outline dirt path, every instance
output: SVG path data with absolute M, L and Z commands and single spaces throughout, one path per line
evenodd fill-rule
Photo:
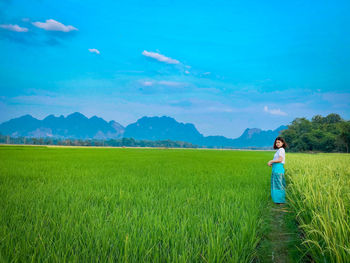
M 289 212 L 284 205 L 279 205 L 279 207 L 275 207 L 271 208 L 272 221 L 271 224 L 271 230 L 269 234 L 272 246 L 271 247 L 271 262 L 281 263 L 288 262 L 288 247 L 291 237 L 292 233 L 288 233 L 285 223 L 285 213 Z
M 270 219 L 266 222 L 267 226 L 267 234 L 262 241 L 259 248 L 258 257 L 257 262 L 287 263 L 298 262 L 302 263 L 306 261 L 301 260 L 302 254 L 298 248 L 300 244 L 300 239 L 298 235 L 298 231 L 294 221 L 293 214 L 286 205 L 280 205 L 272 204 L 270 208 L 267 212 L 266 217 Z

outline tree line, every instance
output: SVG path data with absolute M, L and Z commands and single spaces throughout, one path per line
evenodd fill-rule
M 332 113 L 324 117 L 317 115 L 312 117 L 311 121 L 305 118 L 295 118 L 289 126 L 288 124 L 288 129 L 282 131 L 281 135 L 286 141 L 289 146 L 289 150 L 293 152 L 318 151 L 321 152 L 349 152 L 350 140 L 350 121 L 343 120 L 339 114 Z

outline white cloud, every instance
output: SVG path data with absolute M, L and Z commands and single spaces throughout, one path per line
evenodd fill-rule
M 47 22 L 33 22 L 32 24 L 37 27 L 49 31 L 56 31 L 69 32 L 74 30 L 78 30 L 78 29 L 70 25 L 67 26 L 59 22 L 52 19 L 49 19 L 45 21 Z
M 190 72 L 187 70 L 185 70 L 185 74 L 189 74 Z
M 164 80 L 160 81 L 152 80 L 153 81 L 146 80 L 148 81 L 140 81 L 141 85 L 146 86 L 153 86 L 157 85 L 157 86 L 161 85 L 161 86 L 178 87 L 182 87 L 188 84 L 184 82 L 168 81 Z
M 168 64 L 180 64 L 180 62 L 178 60 L 170 58 L 158 53 L 154 52 L 149 52 L 145 50 L 141 53 L 145 56 L 153 58 L 161 62 L 164 62 Z
M 20 32 L 28 32 L 28 28 L 18 26 L 17 24 L 13 25 L 11 24 L 5 25 L 7 24 L 2 24 L 1 23 L 0 28 L 6 29 L 11 31 Z
M 100 51 L 96 49 L 92 48 L 94 49 L 87 49 L 92 53 L 100 54 Z
M 141 84 L 144 86 L 152 86 L 153 84 L 153 82 L 151 81 L 143 81 Z
M 268 107 L 266 106 L 264 106 L 264 111 L 273 115 L 287 116 L 286 115 L 288 114 L 284 112 L 279 109 L 268 109 Z
M 184 84 L 183 82 L 167 81 L 159 81 L 158 84 L 168 86 L 183 86 Z

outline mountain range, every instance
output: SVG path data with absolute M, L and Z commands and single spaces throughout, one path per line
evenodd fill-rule
M 275 138 L 278 136 L 281 130 L 287 129 L 287 126 L 281 126 L 275 130 L 263 130 L 256 128 L 251 129 L 247 128 L 240 137 L 233 139 L 222 136 L 203 136 L 192 123 L 182 123 L 178 122 L 173 118 L 165 116 L 159 117 L 143 117 L 128 126 L 124 127 L 117 122 L 113 121 L 108 122 L 101 118 L 95 116 L 88 118 L 80 113 L 76 112 L 65 117 L 62 115 L 58 117 L 50 115 L 42 120 L 38 120 L 30 115 L 25 115 L 18 118 L 15 118 L 0 124 L 0 133 L 4 135 L 8 135 L 12 137 L 45 137 L 79 139 L 102 139 L 100 140 L 127 138 L 133 138 L 137 140 L 168 140 L 189 142 L 196 145 L 208 147 L 252 148 L 258 148 L 271 147 Z

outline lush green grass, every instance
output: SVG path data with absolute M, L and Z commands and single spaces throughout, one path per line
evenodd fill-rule
M 294 154 L 289 156 L 286 176 L 289 180 L 287 192 L 291 205 L 294 209 L 296 216 L 304 235 L 304 244 L 307 249 L 307 253 L 317 262 L 326 262 L 343 263 L 350 262 L 350 154 Z
M 264 231 L 263 214 L 270 201 L 270 168 L 265 164 L 274 154 L 270 152 L 258 152 L 191 150 L 126 149 L 19 147 L 9 147 L 1 146 L 0 151 L 0 261 L 36 261 L 128 262 L 251 262 L 255 255 L 257 245 Z
M 0 262 L 74 261 L 85 262 L 248 262 L 254 260 L 261 262 L 269 261 L 272 254 L 277 258 L 276 251 L 283 247 L 287 248 L 280 252 L 292 262 L 304 258 L 289 246 L 297 246 L 296 233 L 288 238 L 283 235 L 294 232 L 293 218 L 298 219 L 307 253 L 317 262 L 350 262 L 350 226 L 350 154 L 287 154 L 286 172 L 288 200 L 296 214 L 274 214 L 270 208 L 275 208 L 270 199 L 270 169 L 265 163 L 272 158 L 273 152 L 197 150 L 90 148 L 67 148 L 0 146 Z M 285 246 L 277 246 L 278 240 L 289 243 Z M 270 235 L 269 231 L 281 232 Z M 260 244 L 261 238 L 266 240 Z

